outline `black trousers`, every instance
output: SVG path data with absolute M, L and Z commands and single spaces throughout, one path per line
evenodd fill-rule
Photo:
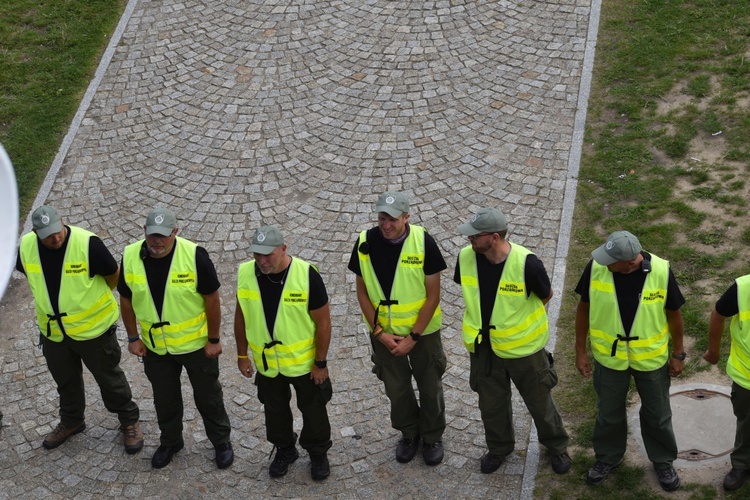
M 183 366 L 187 372 L 193 391 L 195 405 L 202 417 L 207 436 L 214 446 L 229 442 L 231 429 L 229 419 L 223 403 L 223 392 L 219 379 L 219 364 L 217 358 L 206 358 L 203 348 L 190 353 L 177 355 L 170 354 L 160 355 L 149 350 L 144 358 L 145 372 L 152 386 L 154 395 L 154 404 L 161 433 L 160 444 L 166 446 L 174 446 L 182 442 L 184 405 L 182 396 L 181 375 Z
M 121 425 L 131 425 L 139 420 L 139 408 L 133 400 L 130 386 L 124 373 L 120 367 L 121 352 L 114 325 L 104 333 L 95 339 L 77 341 L 65 336 L 61 342 L 54 342 L 42 336 L 43 353 L 60 397 L 60 412 L 61 423 L 66 427 L 74 427 L 83 423 L 86 404 L 82 365 L 86 365 L 98 384 L 105 407 L 111 412 L 117 414 Z
M 258 398 L 264 406 L 267 437 L 268 441 L 278 447 L 286 447 L 296 444 L 293 429 L 293 418 L 290 406 L 291 396 L 291 386 L 295 389 L 298 409 L 302 412 L 303 424 L 299 441 L 302 448 L 312 455 L 325 454 L 331 446 L 331 430 L 326 408 L 326 404 L 332 398 L 332 387 L 330 379 L 319 385 L 315 384 L 309 373 L 298 377 L 287 377 L 280 374 L 272 379 L 257 373 L 255 381 L 258 391 Z

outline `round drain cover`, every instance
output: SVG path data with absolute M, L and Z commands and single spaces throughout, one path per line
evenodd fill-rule
M 678 447 L 678 458 L 691 461 L 698 461 L 716 458 L 730 453 L 733 449 L 736 421 L 733 411 L 730 396 L 721 392 L 706 388 L 686 388 L 672 393 L 670 397 L 673 416 L 672 420 Z

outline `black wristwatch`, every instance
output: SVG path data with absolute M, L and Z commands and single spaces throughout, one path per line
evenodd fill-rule
M 411 335 L 410 336 L 414 342 L 418 342 L 420 339 L 422 334 L 416 333 L 412 331 L 409 335 Z
M 208 340 L 208 342 L 212 344 L 216 344 L 220 343 L 220 338 L 213 338 L 209 337 Z
M 680 354 L 673 353 L 672 356 L 672 358 L 676 359 L 683 362 L 685 361 L 687 354 L 688 353 L 684 352 Z
M 315 366 L 321 369 L 327 368 L 327 360 L 315 360 L 314 365 L 315 363 Z

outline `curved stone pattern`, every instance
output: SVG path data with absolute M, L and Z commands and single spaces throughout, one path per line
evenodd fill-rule
M 237 462 L 227 471 L 218 472 L 189 390 L 186 394 L 186 447 L 166 469 L 151 471 L 149 459 L 159 441 L 151 390 L 140 365 L 124 348 L 123 363 L 141 408 L 147 448 L 134 457 L 123 454 L 117 419 L 104 409 L 97 387 L 87 374 L 87 430 L 56 450 L 43 451 L 40 440 L 57 422 L 57 394 L 36 342 L 28 287 L 16 280 L 6 298 L 0 324 L 7 339 L 2 353 L 0 399 L 5 417 L 0 446 L 0 497 L 144 497 L 253 496 L 375 498 L 440 496 L 454 498 L 519 497 L 531 424 L 520 399 L 515 398 L 517 451 L 495 475 L 480 475 L 478 461 L 486 449 L 476 396 L 468 389 L 468 357 L 460 340 L 461 290 L 451 279 L 457 253 L 466 242 L 455 227 L 481 206 L 497 206 L 509 214 L 511 239 L 535 250 L 551 271 L 556 249 L 590 5 L 588 0 L 511 1 L 223 1 L 139 1 L 47 200 L 59 208 L 66 221 L 98 232 L 119 259 L 125 244 L 141 237 L 146 212 L 157 203 L 169 206 L 177 213 L 182 235 L 208 248 L 222 279 L 225 401 L 232 420 Z M 269 480 L 263 414 L 252 383 L 237 373 L 232 327 L 236 267 L 246 259 L 253 230 L 262 223 L 278 224 L 286 231 L 289 252 L 319 265 L 329 291 L 334 329 L 330 364 L 335 396 L 329 407 L 333 429 L 332 478 L 316 485 L 309 479 L 309 461 L 304 454 L 283 480 Z M 412 201 L 412 221 L 427 227 L 440 244 L 450 268 L 443 275 L 444 341 L 449 361 L 445 382 L 448 424 L 445 463 L 429 470 L 418 457 L 408 466 L 393 460 L 398 436 L 389 423 L 389 407 L 380 383 L 371 374 L 370 352 L 347 263 L 357 232 L 374 224 L 373 204 L 378 194 L 387 189 L 403 190 Z

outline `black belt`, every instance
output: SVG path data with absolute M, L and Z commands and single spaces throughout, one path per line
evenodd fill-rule
M 623 336 L 620 334 L 618 334 L 612 345 L 611 356 L 611 357 L 615 357 L 616 355 L 617 345 L 619 341 L 622 341 L 627 342 L 635 340 L 639 340 L 638 336 L 633 337 L 629 336 Z
M 267 343 L 264 345 L 264 349 L 262 353 L 262 359 L 264 368 L 264 372 L 268 370 L 267 358 L 266 360 L 265 350 L 269 349 L 275 346 L 275 345 L 279 345 L 284 344 L 280 341 L 278 340 L 274 340 L 271 342 Z
M 160 322 L 152 324 L 148 331 L 149 337 L 153 348 L 154 347 L 155 349 L 155 344 L 152 332 L 153 329 L 158 328 L 162 328 L 162 327 L 170 325 L 170 321 L 162 321 L 164 322 Z

